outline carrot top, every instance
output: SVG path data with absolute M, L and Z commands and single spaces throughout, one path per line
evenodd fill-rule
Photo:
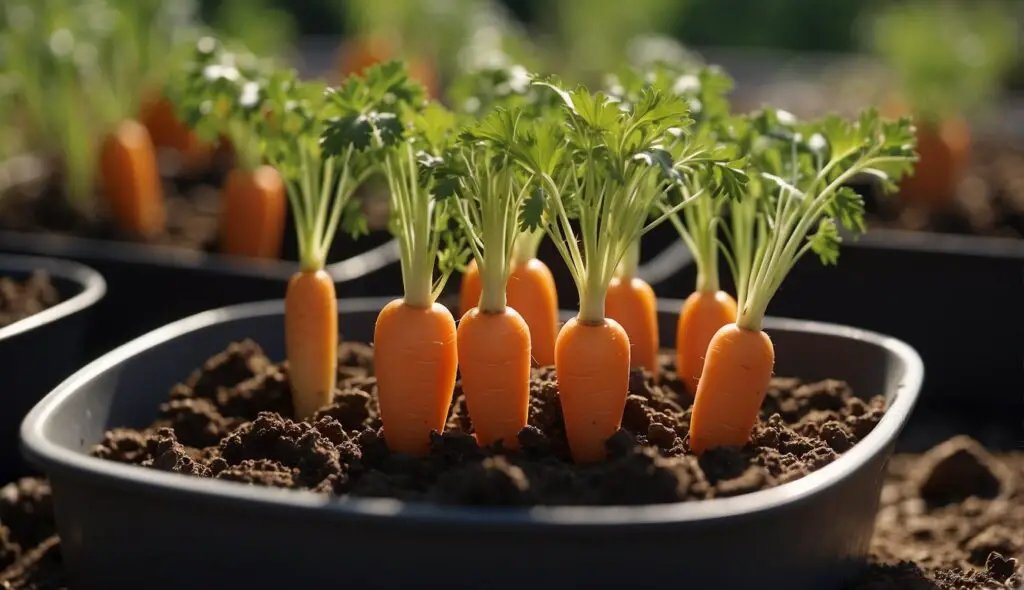
M 677 157 L 692 170 L 696 161 L 708 164 L 707 174 L 685 174 L 669 193 L 670 198 L 657 203 L 661 212 L 667 211 L 673 203 L 689 202 L 693 204 L 670 214 L 669 219 L 694 257 L 697 273 L 697 291 L 714 292 L 719 291 L 718 260 L 719 244 L 717 226 L 725 203 L 741 191 L 746 181 L 741 162 L 734 160 L 735 148 L 724 144 L 723 128 L 730 114 L 730 106 L 726 94 L 732 89 L 733 81 L 716 66 L 671 66 L 666 63 L 643 69 L 631 68 L 612 76 L 609 82 L 610 92 L 624 101 L 637 101 L 643 88 L 653 87 L 681 96 L 688 101 L 695 124 L 685 143 L 674 141 L 672 148 Z M 635 266 L 640 251 L 637 243 L 626 260 Z M 623 271 L 634 270 L 627 267 Z
M 433 198 L 437 185 L 433 171 L 442 161 L 441 156 L 449 145 L 456 125 L 456 116 L 436 102 L 425 102 L 424 87 L 410 80 L 403 63 L 393 61 L 369 67 L 363 76 L 352 76 L 339 88 L 328 93 L 328 100 L 339 115 L 329 120 L 323 133 L 322 144 L 325 150 L 352 152 L 371 161 L 373 170 L 380 172 L 386 177 L 390 191 L 391 231 L 399 242 L 405 302 L 412 306 L 428 307 L 435 302 L 452 272 L 460 265 L 465 253 L 460 233 L 451 231 L 452 209 L 451 203 Z M 435 261 L 441 276 L 434 277 Z
M 884 190 L 895 190 L 898 179 L 910 171 L 916 158 L 914 130 L 908 118 L 891 121 L 883 120 L 874 109 L 865 110 L 858 119 L 851 121 L 835 116 L 808 123 L 797 122 L 788 112 L 766 109 L 746 117 L 738 118 L 731 124 L 738 147 L 750 158 L 751 179 L 747 192 L 730 203 L 731 225 L 724 227 L 728 247 L 724 251 L 737 283 L 738 327 L 760 331 L 767 305 L 795 263 L 807 252 L 815 252 L 824 264 L 836 264 L 840 243 L 839 224 L 855 235 L 864 231 L 863 199 L 845 184 L 857 175 L 866 174 L 879 180 Z
M 251 171 L 263 163 L 261 138 L 257 131 L 258 119 L 264 117 L 269 107 L 267 93 L 261 92 L 260 79 L 270 75 L 272 64 L 241 48 L 230 49 L 217 39 L 208 36 L 200 39 L 195 45 L 191 59 L 186 60 L 167 92 L 174 103 L 180 117 L 204 140 L 213 142 L 224 136 L 230 140 L 241 168 Z

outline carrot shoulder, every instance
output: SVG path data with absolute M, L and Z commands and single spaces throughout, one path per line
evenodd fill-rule
M 148 132 L 144 126 L 133 120 L 124 120 L 104 140 L 100 149 L 100 182 L 115 224 L 123 231 L 142 238 L 150 238 L 163 231 L 166 217 L 162 190 L 154 147 Z

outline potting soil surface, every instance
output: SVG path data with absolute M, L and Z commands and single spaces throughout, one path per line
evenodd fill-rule
M 748 447 L 711 452 L 698 459 L 689 454 L 686 441 L 689 400 L 667 362 L 660 387 L 639 371 L 632 374 L 622 430 L 609 441 L 610 459 L 596 466 L 576 467 L 569 461 L 552 369 L 536 369 L 532 386 L 530 425 L 520 434 L 521 452 L 480 449 L 469 433 L 472 425 L 458 390 L 446 432 L 433 438 L 431 456 L 421 459 L 389 453 L 380 434 L 372 371 L 372 348 L 350 343 L 342 346 L 338 391 L 332 404 L 322 409 L 312 423 L 291 421 L 287 366 L 271 363 L 254 342 L 234 343 L 173 390 L 159 410 L 160 417 L 148 430 L 113 429 L 93 451 L 96 456 L 155 469 L 281 487 L 303 487 L 326 493 L 392 497 L 476 505 L 652 503 L 682 501 L 740 494 L 790 481 L 832 461 L 872 429 L 883 413 L 882 397 L 861 401 L 840 381 L 801 384 L 797 379 L 774 379 Z M 915 458 L 896 458 L 885 493 L 873 550 L 875 562 L 851 588 L 1009 588 L 1018 564 L 1012 559 L 1024 546 L 1018 532 L 1024 527 L 1022 454 L 1006 457 L 1004 466 L 971 445 Z M 9 565 L 0 577 L 11 588 L 62 588 L 59 542 L 54 534 L 48 487 L 40 480 L 22 480 L 0 492 L 0 565 Z
M 47 273 L 42 271 L 35 271 L 28 279 L 18 280 L 7 277 L 0 277 L 0 328 L 52 307 L 60 302 L 60 296 Z

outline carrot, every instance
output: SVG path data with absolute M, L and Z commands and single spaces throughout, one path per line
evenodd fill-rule
M 294 409 L 296 417 L 308 417 L 331 402 L 335 386 L 337 371 L 338 322 L 337 299 L 333 278 L 323 270 L 306 270 L 295 273 L 288 283 L 285 301 L 286 354 L 289 361 L 289 376 L 293 394 Z
M 611 280 L 606 297 L 606 315 L 620 324 L 628 336 L 631 347 L 630 367 L 647 369 L 657 383 L 660 371 L 658 360 L 659 336 L 655 293 L 650 285 L 635 275 L 639 258 L 639 243 L 630 245 L 616 276 Z
M 531 189 L 501 144 L 489 137 L 487 131 L 495 127 L 506 127 L 515 135 L 519 116 L 500 108 L 461 132 L 459 144 L 447 154 L 449 160 L 435 170 L 443 185 L 454 186 L 454 215 L 468 239 L 468 245 L 475 259 L 480 290 L 477 303 L 463 315 L 458 330 L 458 349 L 463 391 L 477 439 L 486 446 L 501 442 L 505 448 L 518 448 L 518 433 L 527 425 L 531 369 L 531 327 L 513 306 L 508 294 L 515 293 L 521 296 L 526 292 L 521 284 L 514 288 L 510 282 L 516 265 L 517 252 L 530 258 L 533 233 L 520 231 L 522 210 Z
M 550 82 L 533 82 L 558 94 L 563 107 L 546 116 L 530 117 L 523 142 L 515 126 L 493 125 L 491 135 L 503 138 L 503 146 L 535 180 L 540 190 L 534 191 L 524 210 L 528 213 L 526 221 L 543 227 L 566 263 L 579 293 L 580 312 L 560 329 L 555 346 L 555 370 L 569 446 L 574 461 L 581 463 L 598 461 L 606 456 L 606 441 L 619 429 L 627 395 L 631 356 L 629 336 L 620 324 L 606 315 L 608 288 L 626 252 L 647 230 L 664 220 L 676 207 L 647 224 L 647 214 L 664 196 L 664 188 L 673 180 L 674 156 L 661 148 L 679 127 L 687 125 L 685 100 L 648 89 L 638 102 L 625 106 L 580 87 L 567 91 Z M 578 239 L 571 219 L 576 218 L 581 232 Z
M 228 254 L 261 258 L 275 258 L 279 256 L 283 236 L 286 213 L 286 199 L 284 182 L 275 168 L 264 165 L 251 171 L 241 168 L 236 168 L 230 172 L 222 192 L 220 224 L 220 250 Z
M 916 137 L 919 160 L 912 175 L 904 177 L 900 184 L 900 196 L 908 202 L 926 205 L 936 210 L 948 205 L 955 195 L 957 188 L 969 165 L 971 152 L 971 135 L 969 127 L 964 119 L 958 116 L 948 116 L 936 124 L 918 124 Z
M 366 69 L 365 76 L 352 76 L 339 92 L 341 115 L 331 120 L 322 141 L 327 148 L 339 141 L 358 146 L 374 163 L 373 169 L 382 172 L 390 189 L 391 228 L 399 245 L 404 296 L 389 303 L 378 316 L 374 336 L 377 385 L 385 441 L 390 450 L 421 456 L 429 453 L 431 432 L 442 432 L 453 395 L 457 369 L 457 335 L 453 315 L 436 300 L 454 269 L 461 264 L 456 237 L 447 231 L 451 204 L 436 197 L 429 167 L 440 160 L 455 122 L 453 116 L 437 103 L 423 104 L 423 88 L 410 81 L 402 63 L 391 62 Z M 440 278 L 434 279 L 435 265 L 440 268 Z M 381 125 L 387 125 L 387 132 L 382 132 Z
M 525 232 L 520 235 L 515 245 L 515 257 L 506 290 L 509 305 L 518 311 L 529 326 L 532 361 L 539 366 L 549 366 L 555 363 L 555 343 L 559 329 L 559 311 L 557 291 L 553 275 L 547 265 L 536 256 L 538 246 L 544 232 Z
M 162 188 L 158 172 L 155 151 L 148 132 L 144 126 L 133 120 L 124 120 L 103 141 L 99 154 L 100 180 L 114 221 L 121 230 L 143 238 L 150 238 L 162 231 L 165 223 L 165 212 Z
M 774 346 L 762 327 L 767 306 L 793 265 L 809 250 L 817 254 L 825 265 L 838 261 L 839 222 L 852 232 L 863 231 L 863 202 L 860 196 L 843 184 L 861 172 L 897 182 L 914 161 L 912 127 L 907 119 L 895 123 L 882 120 L 872 108 L 851 123 L 834 116 L 817 123 L 799 124 L 782 119 L 769 109 L 736 126 L 747 129 L 739 144 L 757 147 L 748 154 L 760 174 L 741 198 L 731 201 L 732 230 L 725 233 L 729 248 L 724 249 L 737 285 L 739 307 L 736 322 L 721 327 L 710 340 L 697 388 L 690 425 L 689 446 L 698 455 L 711 448 L 746 445 L 771 378 L 775 359 Z M 809 153 L 818 156 L 801 161 L 814 163 L 806 167 L 795 161 Z M 785 171 L 784 177 L 774 173 Z
M 173 103 L 164 96 L 158 95 L 145 100 L 140 109 L 140 121 L 150 132 L 155 148 L 169 148 L 177 152 L 182 170 L 189 174 L 209 167 L 215 148 L 213 144 L 201 140 L 195 132 L 188 127 L 177 117 Z
M 559 316 L 557 291 L 553 275 L 545 263 L 536 257 L 536 251 L 544 232 L 524 232 L 517 238 L 511 272 L 506 287 L 507 304 L 519 312 L 530 328 L 532 361 L 539 366 L 549 366 L 554 364 L 555 341 L 559 327 Z M 464 314 L 479 303 L 481 291 L 480 273 L 475 259 L 468 264 L 460 285 L 460 313 Z
M 720 328 L 736 321 L 737 305 L 734 298 L 723 290 L 696 290 L 688 296 L 682 305 L 677 325 L 676 350 L 677 373 L 691 395 L 696 392 L 699 379 L 703 371 L 705 356 L 712 338 Z
M 374 329 L 375 370 L 385 441 L 391 450 L 422 456 L 429 452 L 431 431 L 442 432 L 452 399 L 458 365 L 456 323 L 448 309 L 436 302 L 425 305 L 416 300 L 409 304 L 409 297 L 395 300 L 386 305 L 378 316 Z

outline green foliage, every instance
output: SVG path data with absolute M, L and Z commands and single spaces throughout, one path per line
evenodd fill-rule
M 933 123 L 953 112 L 963 112 L 982 106 L 996 97 L 1004 78 L 1020 57 L 1019 9 L 999 0 L 979 0 L 967 3 L 951 0 L 910 0 L 890 3 L 869 17 L 866 44 L 894 70 L 915 115 Z

